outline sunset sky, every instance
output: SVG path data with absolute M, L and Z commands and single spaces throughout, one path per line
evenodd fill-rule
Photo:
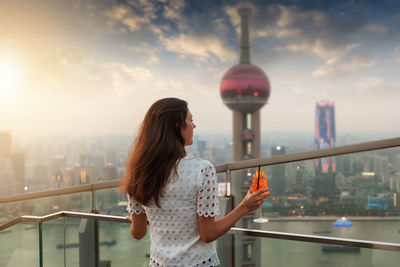
M 230 133 L 232 128 L 232 112 L 223 104 L 219 94 L 219 83 L 226 70 L 238 63 L 239 18 L 236 12 L 237 1 L 169 1 L 53 0 L 2 0 L 0 11 L 0 130 L 12 130 L 16 136 L 64 134 L 69 135 L 134 134 L 148 107 L 157 99 L 169 96 L 179 97 L 188 101 L 199 133 Z M 252 62 L 264 70 L 271 82 L 271 95 L 261 114 L 262 132 L 313 132 L 315 101 L 325 100 L 335 101 L 337 133 L 392 132 L 394 137 L 400 136 L 400 33 L 400 1 L 350 1 L 346 0 L 324 1 L 249 1 L 255 7 L 250 22 Z

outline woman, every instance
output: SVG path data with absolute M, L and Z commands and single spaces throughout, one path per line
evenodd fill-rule
M 150 266 L 217 266 L 219 262 L 216 252 L 214 241 L 228 231 L 243 215 L 260 207 L 264 200 L 269 194 L 268 189 L 252 193 L 248 192 L 240 204 L 224 218 L 216 221 L 215 216 L 219 214 L 216 172 L 214 167 L 209 161 L 197 158 L 186 154 L 184 146 L 193 144 L 193 131 L 196 126 L 193 122 L 192 116 L 185 101 L 175 98 L 166 98 L 157 101 L 152 105 L 145 116 L 134 145 L 134 149 L 127 162 L 127 172 L 122 185 L 122 190 L 128 194 L 129 205 L 127 209 L 130 213 L 131 233 L 136 240 L 144 237 L 147 231 L 147 221 L 149 222 L 151 243 L 150 256 Z

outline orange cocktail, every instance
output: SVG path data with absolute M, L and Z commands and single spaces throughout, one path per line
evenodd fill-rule
M 252 183 L 252 184 L 250 187 L 251 194 L 256 192 L 264 189 L 268 189 L 267 178 L 264 170 L 261 173 L 259 168 L 256 172 L 255 176 L 253 176 Z M 253 222 L 260 223 L 264 223 L 268 222 L 268 219 L 261 216 L 261 217 L 253 219 Z M 269 193 L 267 192 L 265 192 L 261 194 L 262 196 L 267 197 Z
M 267 179 L 265 172 L 265 171 L 260 172 L 258 169 L 252 179 L 252 184 L 250 187 L 251 194 L 252 193 L 257 192 L 257 191 L 268 188 Z

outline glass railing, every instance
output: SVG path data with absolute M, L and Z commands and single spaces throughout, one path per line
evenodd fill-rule
M 98 208 L 108 214 L 113 214 L 120 215 L 127 209 L 121 206 L 127 198 L 118 193 L 116 189 L 119 185 L 120 181 L 112 181 L 94 184 L 77 186 L 63 189 L 45 191 L 45 192 L 28 193 L 0 198 L 0 224 L 4 223 L 16 217 L 29 214 L 35 216 L 39 216 L 63 210 L 88 212 L 97 211 Z
M 5 228 L 0 229 L 0 266 L 10 267 L 25 266 L 111 266 L 115 267 L 122 266 L 148 266 L 150 242 L 148 233 L 142 240 L 135 240 L 130 236 L 129 221 L 124 217 L 86 213 L 66 212 L 60 212 L 47 216 L 33 218 L 26 216 Z M 269 231 L 232 228 L 226 235 L 217 240 L 217 250 L 222 266 L 241 266 L 248 264 L 255 266 L 346 266 L 352 267 L 365 266 L 396 266 L 400 260 L 400 243 L 376 242 L 309 235 L 293 234 Z M 234 240 L 230 244 L 226 242 L 227 237 Z M 232 255 L 232 247 L 237 252 Z
M 25 266 L 40 267 L 40 247 L 39 224 L 34 222 L 21 222 L 0 231 L 0 266 L 9 267 Z
M 111 188 L 107 189 L 95 190 L 95 199 L 96 209 L 99 213 L 104 214 L 120 215 L 124 215 L 127 214 L 126 208 L 127 206 L 127 196 L 123 195 L 116 190 L 116 188 Z
M 69 257 L 68 262 L 76 258 L 76 255 L 68 255 L 65 253 L 69 250 L 64 249 L 65 243 L 69 241 L 67 237 L 70 230 L 70 226 L 66 222 L 67 218 L 63 217 L 59 217 L 52 220 L 42 222 L 41 226 L 42 246 L 42 260 L 43 266 L 66 266 L 67 256 Z M 34 261 L 34 259 L 31 260 Z
M 339 267 L 345 266 L 352 267 L 373 266 L 386 267 L 397 266 L 400 259 L 400 252 L 373 249 L 338 245 L 334 245 L 278 239 L 265 238 L 257 236 L 238 235 L 234 235 L 235 239 L 240 239 L 242 242 L 235 242 L 235 263 L 241 262 L 233 266 L 242 266 L 248 263 L 252 263 L 256 266 L 284 266 L 315 267 L 326 266 Z M 254 249 L 249 248 L 250 244 L 258 244 L 258 250 L 254 251 Z M 255 254 L 249 254 L 250 251 Z
M 258 160 L 228 164 L 224 166 L 228 175 L 235 207 L 246 193 L 257 170 L 265 171 L 270 189 L 271 195 L 263 204 L 260 209 L 243 217 L 236 225 L 247 229 L 258 229 L 266 231 L 278 231 L 292 234 L 315 235 L 330 237 L 400 243 L 400 204 L 398 196 L 400 192 L 400 163 L 398 159 L 400 154 L 400 147 L 397 139 L 396 143 L 387 142 L 387 146 L 381 146 L 382 143 L 374 142 L 357 145 L 296 154 L 279 156 Z M 260 242 L 256 239 L 237 239 L 235 243 L 234 254 L 237 263 L 258 265 L 265 250 Z M 269 222 L 260 224 L 253 221 L 257 217 L 267 218 Z M 249 255 L 246 260 L 240 255 Z
M 64 210 L 77 211 L 83 211 L 87 212 L 91 211 L 92 205 L 91 196 L 91 192 L 80 192 L 76 193 L 45 197 L 47 196 L 30 199 L 18 201 L 14 201 L 1 204 L 0 209 L 0 224 L 6 221 L 22 215 L 29 215 L 40 216 L 55 212 Z
M 236 201 L 240 200 L 244 192 L 248 189 L 251 177 L 259 167 L 266 171 L 272 195 L 263 206 L 263 211 L 271 217 L 325 216 L 329 215 L 336 216 L 399 216 L 400 188 L 399 167 L 400 138 L 391 139 L 315 151 L 242 161 L 216 166 L 220 192 L 224 195 L 233 195 Z M 101 213 L 118 215 L 125 214 L 126 197 L 117 192 L 120 180 L 112 181 L 34 193 L 28 193 L 12 196 L 0 197 L 0 224 L 15 217 L 28 214 L 39 216 L 62 210 L 81 211 L 85 212 L 96 210 Z M 326 172 L 317 169 L 316 162 L 335 162 L 336 170 Z
M 230 173 L 232 193 L 235 197 L 236 205 L 247 191 L 258 168 L 266 172 L 271 195 L 264 203 L 260 210 L 243 218 L 237 225 L 245 228 L 305 234 L 310 234 L 388 242 L 400 242 L 400 162 L 400 147 L 391 148 L 354 153 L 327 158 L 326 161 L 336 161 L 336 170 L 325 172 L 316 169 L 316 161 L 322 158 L 297 161 L 271 165 L 261 165 L 256 167 L 233 170 Z M 254 223 L 252 219 L 261 215 L 269 219 L 268 223 L 260 224 Z
M 235 207 L 249 188 L 251 179 L 257 169 L 266 172 L 271 195 L 257 211 L 244 217 L 235 226 L 243 228 L 287 233 L 293 235 L 311 235 L 329 238 L 367 240 L 372 243 L 381 242 L 400 244 L 400 159 L 400 138 L 392 139 L 309 152 L 278 156 L 261 159 L 255 159 L 216 166 L 220 194 L 232 197 Z M 126 215 L 126 197 L 116 191 L 120 181 L 113 181 L 90 185 L 80 186 L 72 188 L 0 198 L 0 224 L 14 217 L 25 214 L 38 215 L 47 214 L 56 210 L 67 210 L 88 212 L 93 210 L 102 214 L 119 215 Z M 243 240 L 235 237 L 232 243 L 234 249 L 231 254 L 235 255 L 234 264 L 257 264 L 264 256 L 264 248 L 261 242 L 251 238 Z M 320 246 L 321 256 L 326 258 L 332 253 L 337 254 L 334 248 Z M 260 224 L 252 222 L 254 218 L 260 216 L 268 218 L 268 223 Z M 64 261 L 68 261 L 68 253 L 61 255 L 54 253 L 54 257 L 60 258 Z M 335 220 L 342 217 L 346 217 L 342 225 L 334 226 Z M 363 251 L 369 251 L 369 247 L 358 246 Z M 243 261 L 245 253 L 247 258 L 252 260 Z M 350 220 L 351 226 L 344 227 Z M 72 248 L 68 248 L 67 252 L 72 253 Z M 290 242 L 299 242 L 295 239 Z M 285 238 L 275 237 L 279 240 Z M 225 244 L 222 249 L 227 249 Z

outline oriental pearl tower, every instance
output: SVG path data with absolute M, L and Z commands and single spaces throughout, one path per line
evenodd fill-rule
M 220 86 L 220 93 L 224 104 L 228 106 L 233 112 L 233 137 L 232 160 L 235 161 L 260 157 L 261 144 L 260 121 L 260 109 L 267 103 L 270 93 L 270 83 L 268 78 L 261 68 L 251 64 L 250 59 L 249 21 L 253 8 L 249 5 L 240 5 L 236 8 L 241 19 L 240 58 L 240 63 L 232 67 L 224 74 Z M 240 238 L 235 240 L 235 248 L 246 248 L 244 249 L 235 249 L 234 254 L 234 260 L 242 266 L 261 266 L 261 246 L 260 239 L 245 240 Z M 249 184 L 251 176 L 251 169 L 233 172 L 231 178 L 233 195 L 238 197 L 233 199 L 233 206 L 236 206 L 240 196 L 245 196 L 249 188 Z M 242 220 L 236 223 L 236 227 L 243 227 L 248 228 L 253 219 L 261 216 L 261 208 L 245 215 Z M 252 225 L 253 229 L 258 226 Z
M 250 63 L 249 19 L 253 8 L 249 5 L 238 5 L 237 11 L 241 19 L 240 56 L 240 63 L 230 68 L 224 75 L 220 84 L 220 93 L 224 104 L 228 106 L 233 112 L 233 136 L 232 159 L 234 161 L 260 157 L 261 144 L 260 121 L 260 109 L 267 103 L 270 93 L 270 83 L 268 78 L 261 68 Z

